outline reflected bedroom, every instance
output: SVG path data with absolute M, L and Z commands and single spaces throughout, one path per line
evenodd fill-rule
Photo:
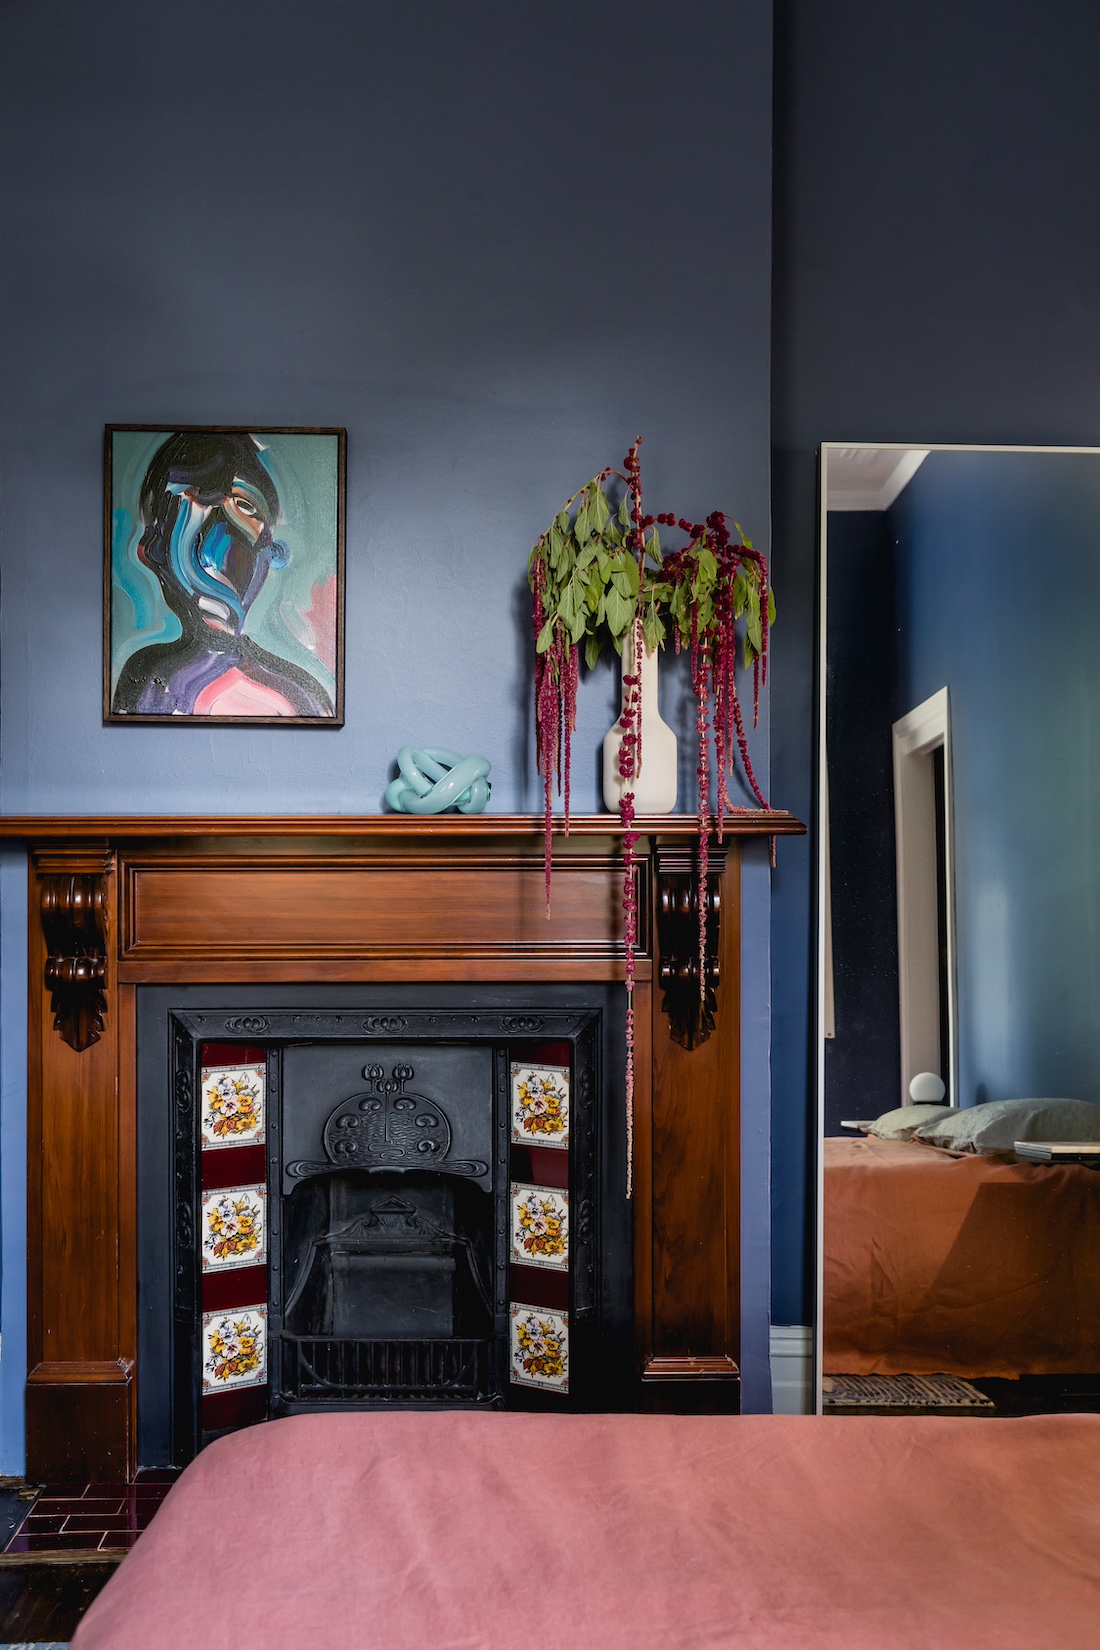
M 822 452 L 819 915 L 819 1408 L 826 1413 L 1020 1414 L 1100 1410 L 1100 664 L 1093 617 L 1100 604 L 1100 450 L 824 445 Z

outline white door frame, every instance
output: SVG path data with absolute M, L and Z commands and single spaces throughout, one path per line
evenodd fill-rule
M 944 1079 L 949 1104 L 958 1104 L 957 1010 L 955 968 L 954 860 L 950 707 L 948 689 L 944 687 L 893 724 L 893 750 L 897 883 L 899 991 L 901 1060 L 899 1105 L 909 1105 L 909 1082 L 919 1071 L 936 1071 Z M 944 755 L 944 843 L 946 899 L 947 1004 L 940 1005 L 940 981 L 935 799 L 932 753 L 942 747 Z M 947 1009 L 948 1071 L 941 1071 L 941 1011 Z

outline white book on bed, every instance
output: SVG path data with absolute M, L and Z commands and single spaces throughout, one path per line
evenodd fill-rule
M 1100 1143 L 1064 1141 L 1015 1141 L 1013 1148 L 1017 1156 L 1029 1160 L 1046 1163 L 1067 1160 L 1094 1161 L 1100 1165 Z

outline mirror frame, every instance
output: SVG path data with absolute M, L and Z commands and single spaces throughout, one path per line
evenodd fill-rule
M 824 1200 L 822 1144 L 825 1124 L 826 959 L 828 874 L 828 778 L 826 741 L 827 605 L 828 579 L 828 461 L 830 452 L 855 448 L 883 451 L 1092 455 L 1100 457 L 1100 445 L 1032 445 L 1009 443 L 953 443 L 918 441 L 829 440 L 819 446 L 817 630 L 817 689 L 813 826 L 815 834 L 815 1002 L 814 1213 L 812 1225 L 814 1248 L 814 1271 L 812 1383 L 815 1415 L 823 1412 L 822 1378 L 824 1297 Z

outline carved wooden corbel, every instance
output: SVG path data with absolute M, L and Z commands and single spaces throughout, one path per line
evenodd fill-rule
M 726 857 L 726 846 L 712 840 L 708 852 L 706 957 L 702 994 L 699 982 L 700 953 L 699 936 L 699 879 L 697 849 L 691 844 L 654 845 L 657 892 L 657 922 L 660 959 L 658 978 L 664 994 L 662 1007 L 669 1020 L 671 1039 L 689 1051 L 708 1039 L 714 1026 L 720 970 L 721 877 Z
M 54 1027 L 64 1042 L 80 1053 L 96 1043 L 103 1034 L 106 1014 L 107 884 L 110 860 L 106 845 L 98 851 L 89 844 L 78 855 L 59 850 L 43 850 L 34 855 L 39 876 L 41 921 L 47 952 L 43 982 L 51 993 Z

